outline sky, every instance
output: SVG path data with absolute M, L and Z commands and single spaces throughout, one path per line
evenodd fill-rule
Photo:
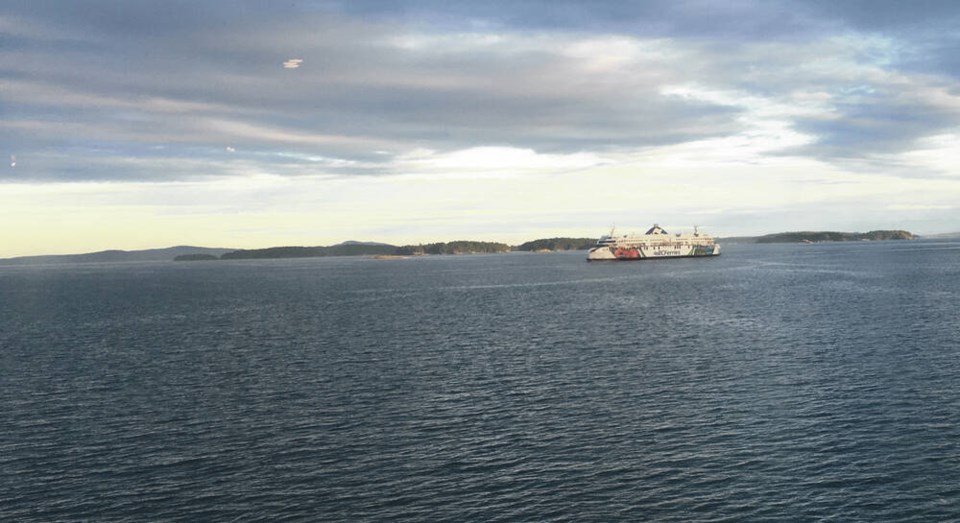
M 5 0 L 0 6 L 0 154 L 7 156 L 0 166 L 0 257 L 191 245 L 244 248 L 290 245 L 328 245 L 350 240 L 405 244 L 466 239 L 512 243 L 554 236 L 597 237 L 611 229 L 640 232 L 655 222 L 680 232 L 694 227 L 721 237 L 786 231 L 906 229 L 921 235 L 960 231 L 960 16 L 960 2 L 930 1 L 542 0 L 341 0 L 269 1 Z

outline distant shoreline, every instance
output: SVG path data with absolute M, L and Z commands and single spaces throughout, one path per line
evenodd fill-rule
M 505 243 L 463 240 L 448 242 L 399 246 L 384 243 L 350 241 L 330 246 L 314 246 L 271 247 L 260 249 L 238 249 L 185 246 L 131 251 L 111 250 L 80 254 L 26 256 L 0 259 L 0 266 L 32 264 L 124 262 L 145 261 L 213 261 L 237 259 L 274 259 L 349 256 L 366 256 L 399 257 L 431 254 L 442 255 L 503 253 L 512 251 L 543 252 L 586 250 L 595 245 L 596 238 L 555 237 L 530 241 L 513 247 Z M 717 242 L 724 243 L 808 243 L 932 239 L 960 239 L 960 233 L 919 236 L 904 230 L 877 230 L 864 233 L 821 231 L 784 232 L 758 236 L 718 237 Z

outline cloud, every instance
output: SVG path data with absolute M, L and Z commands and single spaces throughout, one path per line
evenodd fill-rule
M 238 2 L 229 10 L 217 5 L 174 2 L 160 5 L 98 1 L 54 6 L 14 0 L 0 20 L 10 51 L 0 56 L 4 110 L 0 138 L 47 171 L 34 173 L 40 179 L 181 178 L 202 162 L 221 162 L 225 143 L 241 147 L 253 166 L 259 161 L 263 171 L 353 176 L 409 173 L 411 152 L 430 149 L 441 164 L 416 163 L 416 168 L 433 168 L 470 151 L 501 151 L 494 157 L 529 154 L 538 169 L 564 168 L 543 159 L 591 158 L 601 163 L 632 155 L 679 154 L 675 158 L 755 162 L 774 156 L 799 156 L 848 165 L 878 165 L 913 150 L 925 137 L 950 132 L 960 124 L 957 96 L 947 62 L 924 62 L 924 74 L 909 72 L 919 52 L 951 41 L 944 20 L 956 18 L 948 3 L 930 3 L 904 14 L 898 3 L 860 4 L 817 2 L 735 2 L 722 5 L 704 1 L 624 3 L 558 1 L 546 2 L 319 2 L 297 5 Z M 182 160 L 184 168 L 133 170 L 123 158 L 159 146 L 168 161 Z M 203 168 L 205 173 L 232 173 L 229 165 Z M 19 179 L 27 174 L 8 170 L 3 176 Z M 337 162 L 312 162 L 304 158 L 336 158 Z M 288 169 L 276 169 L 281 154 Z
M 530 149 L 520 149 L 508 147 L 476 147 L 445 153 L 419 149 L 396 158 L 392 170 L 403 173 L 417 173 L 431 177 L 443 177 L 466 176 L 473 178 L 480 176 L 515 177 L 530 173 L 537 174 L 545 172 L 562 173 L 586 169 L 612 163 L 610 160 L 591 153 L 557 154 L 542 154 Z
M 127 63 L 127 51 L 115 51 L 94 45 L 90 53 L 65 49 L 63 54 L 36 53 L 3 65 L 15 80 L 5 87 L 17 114 L 0 125 L 0 133 L 38 151 L 102 148 L 118 151 L 149 145 L 201 149 L 228 142 L 264 152 L 292 151 L 364 160 L 374 150 L 401 155 L 424 144 L 440 151 L 502 146 L 568 153 L 599 147 L 668 143 L 726 131 L 725 108 L 659 98 L 650 75 L 669 74 L 663 46 L 619 38 L 620 54 L 598 58 L 589 52 L 612 42 L 591 37 L 503 35 L 489 38 L 455 34 L 434 36 L 396 32 L 394 28 L 349 21 L 352 33 L 371 37 L 343 40 L 342 21 L 321 16 L 310 25 L 295 23 L 290 27 L 237 28 L 229 33 L 196 35 L 189 50 L 177 42 Z M 300 47 L 318 67 L 292 81 L 259 66 L 259 58 L 279 52 L 278 32 L 291 47 Z M 403 41 L 426 41 L 430 45 L 398 45 Z M 126 63 L 133 67 L 122 71 L 116 65 Z M 70 170 L 75 176 L 92 171 Z

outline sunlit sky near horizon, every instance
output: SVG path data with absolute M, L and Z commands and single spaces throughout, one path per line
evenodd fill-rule
M 244 248 L 284 245 L 328 245 L 352 239 L 400 244 L 467 239 L 513 243 L 553 236 L 599 236 L 615 224 L 622 231 L 643 231 L 653 222 L 682 231 L 696 225 L 717 236 L 736 236 L 795 230 L 861 231 L 896 228 L 924 234 L 960 231 L 960 22 L 960 3 L 952 1 L 580 1 L 559 0 L 419 1 L 5 1 L 0 6 L 0 143 L 8 160 L 0 168 L 0 257 L 191 245 Z

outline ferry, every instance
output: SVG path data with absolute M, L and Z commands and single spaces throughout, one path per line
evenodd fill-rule
M 720 255 L 720 247 L 711 236 L 701 233 L 695 226 L 693 234 L 670 234 L 656 223 L 644 235 L 630 234 L 615 236 L 613 229 L 609 234 L 601 236 L 596 246 L 588 251 L 587 261 L 624 261 L 671 258 L 715 256 Z

